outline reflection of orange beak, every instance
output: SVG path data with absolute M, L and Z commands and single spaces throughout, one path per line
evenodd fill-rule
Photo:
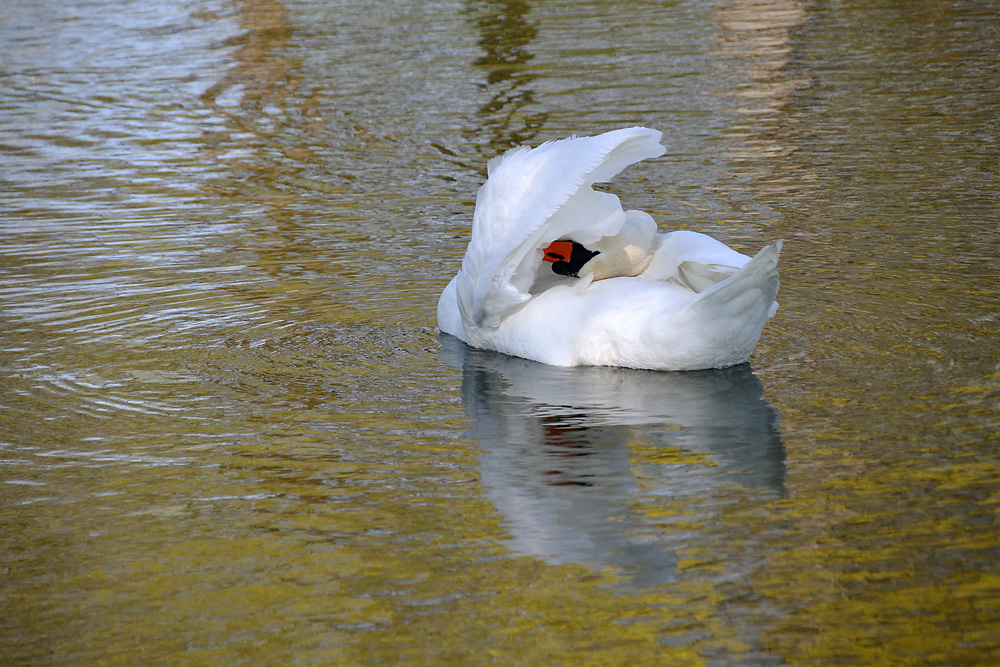
M 568 262 L 572 255 L 573 245 L 573 241 L 555 241 L 544 249 L 544 261 L 553 262 L 561 261 Z

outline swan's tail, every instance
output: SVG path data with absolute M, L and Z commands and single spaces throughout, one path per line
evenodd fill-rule
M 779 240 L 759 251 L 753 259 L 733 275 L 701 292 L 691 306 L 709 321 L 717 322 L 724 328 L 732 329 L 726 336 L 752 336 L 755 342 L 768 318 L 773 316 L 779 306 L 775 300 L 779 288 L 778 261 L 783 241 Z

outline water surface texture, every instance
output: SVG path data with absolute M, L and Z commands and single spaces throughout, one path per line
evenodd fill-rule
M 29 665 L 442 665 L 964 665 L 991 664 L 1000 651 L 1000 10 L 991 0 L 741 0 L 652 2 L 205 0 L 14 0 L 0 21 L 0 663 Z M 663 228 L 705 231 L 747 253 L 783 238 L 781 305 L 748 367 L 683 374 L 600 368 L 561 369 L 469 349 L 435 330 L 436 297 L 459 266 L 487 159 L 509 147 L 636 124 L 662 129 L 667 155 L 628 169 L 611 187 L 628 207 L 650 211 Z

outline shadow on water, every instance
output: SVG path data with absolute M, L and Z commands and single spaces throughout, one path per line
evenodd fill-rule
M 674 580 L 677 543 L 636 537 L 640 532 L 632 506 L 640 495 L 637 468 L 645 466 L 644 477 L 654 476 L 654 494 L 724 494 L 728 483 L 783 496 L 785 450 L 777 427 L 778 413 L 762 399 L 763 389 L 748 365 L 721 370 L 673 373 L 602 367 L 561 368 L 468 347 L 456 338 L 441 334 L 443 360 L 462 371 L 462 401 L 472 419 L 471 436 L 481 444 L 479 470 L 486 495 L 506 521 L 513 551 L 555 564 L 578 563 L 597 568 L 612 567 L 640 586 Z

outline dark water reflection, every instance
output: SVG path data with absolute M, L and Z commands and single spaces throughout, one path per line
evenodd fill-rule
M 988 664 L 1000 650 L 1000 512 L 1000 268 L 1000 115 L 997 2 L 735 0 L 720 2 L 342 2 L 227 0 L 104 3 L 39 1 L 5 6 L 0 20 L 0 662 L 20 664 L 288 664 L 790 664 Z M 436 334 L 433 305 L 462 255 L 485 158 L 515 143 L 594 133 L 633 123 L 664 130 L 668 155 L 629 170 L 612 187 L 628 206 L 651 211 L 664 227 L 704 230 L 746 252 L 783 237 L 781 310 L 765 331 L 750 369 L 678 375 L 599 369 L 554 369 L 457 346 Z
M 473 62 L 485 72 L 485 89 L 491 98 L 479 108 L 483 129 L 488 129 L 490 136 L 475 143 L 490 147 L 494 152 L 485 158 L 495 156 L 497 147 L 509 147 L 531 143 L 548 118 L 548 113 L 537 109 L 531 84 L 536 77 L 530 66 L 533 56 L 530 49 L 537 32 L 533 20 L 528 17 L 530 4 L 522 0 L 499 2 L 472 2 L 467 9 L 470 18 L 475 21 L 480 36 L 478 43 L 484 54 Z
M 632 505 L 641 498 L 638 477 L 645 479 L 643 493 L 696 497 L 728 482 L 754 486 L 777 495 L 783 493 L 784 455 L 774 410 L 762 400 L 762 388 L 748 366 L 692 373 L 663 373 L 610 368 L 559 368 L 472 348 L 442 333 L 442 358 L 462 370 L 462 402 L 474 421 L 470 430 L 481 451 L 479 468 L 486 495 L 503 516 L 516 552 L 542 558 L 554 564 L 580 563 L 599 568 L 614 567 L 645 585 L 675 579 L 676 544 L 642 540 Z

